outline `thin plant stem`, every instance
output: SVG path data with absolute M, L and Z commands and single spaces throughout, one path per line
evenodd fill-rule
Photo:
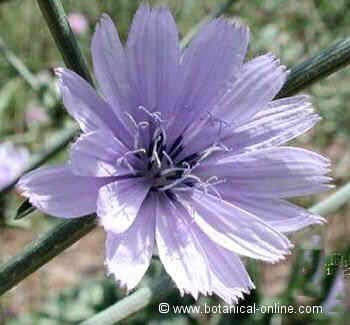
M 29 275 L 36 271 L 41 266 L 45 264 L 64 250 L 72 245 L 95 227 L 96 218 L 93 215 L 62 222 L 38 239 L 30 244 L 19 254 L 11 259 L 6 263 L 0 266 L 0 295 L 12 288 Z
M 151 304 L 158 302 L 169 294 L 173 288 L 171 281 L 168 276 L 164 276 L 159 279 L 152 281 L 150 284 L 139 289 L 125 298 L 80 324 L 81 325 L 93 325 L 97 324 L 106 325 L 112 325 L 124 319 Z M 168 308 L 165 305 L 164 308 Z
M 93 84 L 92 79 L 83 56 L 76 39 L 71 29 L 64 10 L 60 0 L 36 0 L 39 6 L 49 28 L 51 33 L 62 56 L 67 67 L 75 72 L 92 84 Z
M 39 86 L 36 78 L 32 73 L 25 65 L 6 45 L 2 38 L 0 36 L 0 53 L 3 54 L 6 59 L 10 64 L 18 73 L 23 79 L 33 90 L 37 91 L 39 90 Z
M 325 49 L 298 65 L 292 68 L 286 83 L 277 96 L 277 98 L 285 97 L 293 95 L 302 90 L 312 85 L 318 81 L 325 78 L 335 72 L 346 66 L 350 63 L 350 37 L 344 39 Z

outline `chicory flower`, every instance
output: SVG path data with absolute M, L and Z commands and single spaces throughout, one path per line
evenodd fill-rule
M 46 213 L 63 218 L 75 218 L 96 212 L 99 220 L 107 233 L 106 248 L 106 262 L 109 272 L 129 290 L 137 285 L 147 270 L 153 253 L 157 251 L 164 266 L 182 293 L 189 293 L 193 296 L 216 294 L 228 303 L 234 303 L 254 286 L 239 256 L 244 256 L 273 263 L 283 260 L 293 246 L 285 234 L 315 223 L 323 223 L 323 219 L 287 201 L 291 197 L 321 192 L 329 188 L 329 160 L 306 149 L 284 146 L 286 142 L 307 131 L 319 120 L 307 95 L 273 100 L 285 82 L 288 71 L 273 54 L 267 54 L 244 63 L 250 35 L 247 28 L 222 18 L 217 19 L 205 25 L 186 50 L 180 51 L 177 27 L 169 10 L 163 6 L 151 10 L 148 5 L 142 4 L 135 15 L 126 45 L 123 46 L 113 23 L 107 15 L 103 15 L 92 40 L 92 58 L 99 92 L 95 91 L 88 83 L 72 71 L 63 68 L 57 69 L 64 104 L 70 114 L 79 124 L 83 133 L 71 148 L 69 160 L 66 164 L 38 169 L 22 177 L 19 186 L 32 204 Z
M 28 150 L 24 147 L 16 147 L 10 142 L 5 142 L 0 145 L 0 190 L 5 188 L 19 176 L 26 166 L 29 160 L 29 154 Z

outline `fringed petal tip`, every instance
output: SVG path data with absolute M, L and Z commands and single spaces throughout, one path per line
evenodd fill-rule
M 250 33 L 250 29 L 248 25 L 242 20 L 238 18 L 228 18 L 224 16 L 221 16 L 215 19 L 214 20 L 214 21 L 226 28 L 233 29 L 237 32 L 239 32 L 240 40 L 242 39 L 246 39 L 248 44 L 249 43 Z
M 278 257 L 277 258 L 266 261 L 262 261 L 264 262 L 267 262 L 274 265 L 284 261 L 290 256 L 292 255 L 292 249 L 294 248 L 294 244 L 290 244 L 289 249 L 289 250 L 285 252 Z
M 54 73 L 58 79 L 59 82 L 61 82 L 63 78 L 64 74 L 65 73 L 66 73 L 68 69 L 61 67 L 57 67 L 53 69 Z
M 18 194 L 29 200 L 29 203 L 36 208 L 40 209 L 38 208 L 35 198 L 33 201 L 33 198 L 31 194 L 28 190 L 23 184 L 24 183 L 20 183 L 21 179 L 20 179 L 15 186 L 15 189 Z
M 241 29 L 242 31 L 243 32 L 248 34 L 249 37 L 250 30 L 249 26 L 241 19 L 237 18 L 226 18 L 230 25 L 236 29 Z
M 321 216 L 313 215 L 312 214 L 311 218 L 313 222 L 311 224 L 312 227 L 312 224 L 317 225 L 327 224 L 328 222 L 328 220 Z
M 53 69 L 55 75 L 57 79 L 56 80 L 57 85 L 60 91 L 60 95 L 63 96 L 65 92 L 71 91 L 70 90 L 68 84 L 67 86 L 68 79 L 74 77 L 75 73 L 72 71 L 66 68 L 62 67 L 57 67 Z
M 102 33 L 106 30 L 111 30 L 114 32 L 115 30 L 116 32 L 114 23 L 110 16 L 106 13 L 102 13 L 95 27 L 95 31 L 93 35 L 92 41 L 93 43 L 95 39 L 100 36 L 100 33 Z
M 22 195 L 29 199 L 29 202 L 38 209 L 43 212 L 50 215 L 62 218 L 75 218 L 85 216 L 95 212 L 98 191 L 106 182 L 106 180 L 89 177 L 81 177 L 74 175 L 66 165 L 56 165 L 54 166 L 44 167 L 30 172 L 23 176 L 18 183 L 18 187 Z
M 106 13 L 102 13 L 100 18 L 99 23 L 104 23 L 102 22 L 110 23 L 110 21 L 113 25 L 113 22 L 110 16 Z
M 264 57 L 269 58 L 270 58 L 271 62 L 272 65 L 277 69 L 276 71 L 280 72 L 282 75 L 283 73 L 285 77 L 290 73 L 290 69 L 289 71 L 287 67 L 288 66 L 281 64 L 281 59 L 276 55 L 272 52 L 269 52 L 265 54 Z
M 107 260 L 104 264 L 105 265 L 106 271 L 105 270 L 107 277 L 112 277 L 116 284 L 116 285 L 120 290 L 125 291 L 125 294 L 129 294 L 136 288 L 137 284 L 136 284 L 133 286 L 128 285 L 128 283 L 127 282 L 120 279 L 117 276 L 113 271 L 109 269 Z
M 216 289 L 216 290 L 212 289 L 206 290 L 208 291 L 202 290 L 195 291 L 191 290 L 187 290 L 179 287 L 177 288 L 179 292 L 181 297 L 183 297 L 188 294 L 192 296 L 196 302 L 201 296 L 216 296 L 223 300 L 227 305 L 233 305 L 237 304 L 240 300 L 244 300 L 244 295 L 250 295 L 251 291 L 257 289 L 253 282 L 249 278 L 249 284 L 245 287 L 221 287 L 220 290 Z
M 28 199 L 31 205 L 32 205 L 38 209 L 42 208 L 41 207 L 40 200 L 36 199 L 35 191 L 32 191 L 31 188 L 30 183 L 33 172 L 29 172 L 21 177 L 17 183 L 16 186 L 16 191 L 22 196 Z
M 135 279 L 131 279 L 130 274 L 132 274 L 131 270 L 130 268 L 130 272 L 121 271 L 117 270 L 123 266 L 118 266 L 115 270 L 111 265 L 113 264 L 112 260 L 106 260 L 104 263 L 106 270 L 106 274 L 108 277 L 112 277 L 116 283 L 116 284 L 120 289 L 124 290 L 126 294 L 128 294 L 134 290 L 139 284 L 141 280 L 142 279 L 138 277 Z

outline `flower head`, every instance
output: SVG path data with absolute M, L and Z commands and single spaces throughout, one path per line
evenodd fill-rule
M 27 107 L 26 112 L 26 121 L 28 125 L 32 125 L 33 123 L 42 124 L 48 124 L 50 119 L 44 108 L 38 105 L 35 104 L 31 104 Z
M 8 185 L 15 179 L 17 178 L 24 169 L 29 159 L 29 153 L 27 149 L 23 147 L 16 148 L 11 142 L 7 142 L 0 144 L 0 190 L 5 188 Z
M 78 13 L 73 12 L 68 14 L 67 18 L 70 25 L 74 34 L 79 35 L 83 34 L 87 31 L 88 25 L 88 21 L 84 14 Z
M 310 129 L 319 119 L 306 95 L 274 100 L 286 79 L 287 71 L 272 54 L 266 54 L 244 64 L 249 35 L 248 28 L 221 18 L 206 24 L 183 54 L 180 49 L 176 24 L 168 9 L 164 7 L 152 9 L 143 3 L 136 13 L 125 48 L 121 43 L 114 25 L 108 16 L 103 15 L 92 41 L 92 54 L 95 76 L 98 82 L 100 94 L 75 73 L 66 69 L 57 69 L 64 105 L 79 124 L 83 133 L 71 149 L 69 162 L 64 165 L 39 169 L 23 177 L 20 184 L 24 195 L 30 198 L 31 203 L 47 213 L 64 218 L 78 217 L 95 212 L 107 233 L 106 250 L 106 262 L 108 269 L 122 285 L 130 289 L 135 287 L 146 271 L 156 247 L 165 268 L 182 293 L 189 293 L 196 297 L 200 294 L 216 294 L 229 303 L 234 303 L 254 286 L 239 257 L 244 256 L 274 263 L 284 258 L 292 246 L 285 234 L 315 223 L 322 223 L 323 219 L 287 201 L 291 197 L 320 192 L 328 188 L 329 160 L 317 154 L 306 150 L 281 145 Z

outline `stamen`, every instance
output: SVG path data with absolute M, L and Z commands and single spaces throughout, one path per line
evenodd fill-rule
M 218 177 L 216 176 L 212 176 L 208 178 L 206 182 L 207 183 L 209 183 L 213 181 L 217 181 L 218 179 Z
M 208 112 L 205 113 L 209 116 L 207 118 L 207 122 L 211 124 L 211 126 L 214 126 L 217 122 L 221 127 L 223 126 L 228 127 L 231 125 L 228 122 L 224 120 L 217 117 L 215 117 L 213 113 L 208 111 Z
M 159 124 L 164 122 L 163 118 L 162 120 L 161 117 L 161 112 L 157 111 L 155 112 L 151 112 L 146 108 L 145 107 L 140 105 L 138 108 L 139 109 L 143 111 L 153 119 L 154 121 L 159 123 Z
M 137 172 L 132 166 L 128 160 L 128 156 L 133 155 L 135 155 L 139 153 L 143 153 L 146 154 L 146 150 L 142 148 L 135 150 L 126 152 L 123 156 L 117 159 L 117 164 L 121 166 L 123 163 L 134 175 L 138 173 Z
M 167 175 L 178 171 L 182 172 L 186 172 L 187 170 L 183 168 L 178 168 L 174 167 L 176 168 L 170 168 L 163 170 L 159 173 L 159 176 L 167 176 Z
M 187 187 L 178 187 L 174 189 L 173 188 L 173 192 L 182 192 L 189 191 L 193 191 L 193 187 L 185 186 Z
M 217 176 L 213 176 L 209 178 L 208 178 L 206 182 L 199 182 L 196 184 L 198 188 L 203 188 L 203 194 L 209 194 L 209 190 L 211 190 L 221 201 L 222 199 L 222 197 L 220 193 L 215 187 L 217 185 L 225 183 L 226 181 L 225 179 L 219 180 Z
M 212 145 L 212 146 L 203 151 L 203 153 L 199 155 L 199 159 L 197 160 L 195 165 L 197 166 L 199 162 L 203 161 L 204 160 L 210 156 L 211 154 L 215 152 L 226 151 L 224 148 L 219 145 L 215 144 Z
M 169 165 L 172 167 L 174 167 L 174 163 L 170 156 L 169 156 L 165 150 L 162 151 L 162 152 L 164 156 L 167 160 Z
M 136 171 L 131 165 L 127 159 L 128 158 L 122 157 L 117 160 L 117 162 L 120 166 L 121 165 L 124 163 L 128 169 L 129 169 L 132 174 L 136 175 Z
M 161 167 L 161 160 L 159 156 L 158 149 L 158 143 L 163 140 L 161 136 L 158 136 L 155 140 L 153 144 L 151 160 L 150 160 L 151 162 L 155 161 L 159 170 Z
M 169 151 L 170 154 L 180 145 L 183 138 L 184 137 L 181 136 L 177 137 L 177 138 L 172 145 Z
M 177 150 L 173 150 L 173 152 L 171 154 L 172 158 L 175 160 L 176 157 L 181 153 L 184 148 L 181 143 L 180 145 L 179 143 L 179 146 L 175 149 Z
M 133 124 L 136 129 L 138 128 L 138 124 L 137 123 L 133 116 L 129 113 L 128 112 L 124 112 L 124 113 L 129 119 Z
M 166 191 L 173 188 L 177 185 L 181 183 L 185 178 L 180 178 L 171 183 L 165 186 L 158 188 L 157 189 L 157 190 L 162 191 Z
M 141 130 L 147 128 L 149 125 L 149 123 L 145 121 L 144 121 L 137 123 L 137 128 L 134 140 L 134 149 L 137 150 L 141 145 L 141 139 L 142 141 L 141 134 Z
M 162 141 L 162 143 L 166 143 L 167 138 L 165 130 L 162 126 L 160 126 L 154 131 L 153 138 L 154 142 L 157 138 L 157 137 L 161 137 Z
M 186 174 L 190 171 L 185 170 L 183 176 L 171 183 L 167 185 L 160 188 L 158 188 L 158 190 L 163 191 L 165 191 L 173 188 L 184 181 L 184 180 L 189 179 L 193 179 L 197 181 L 201 181 L 199 177 L 195 176 L 196 175 Z

